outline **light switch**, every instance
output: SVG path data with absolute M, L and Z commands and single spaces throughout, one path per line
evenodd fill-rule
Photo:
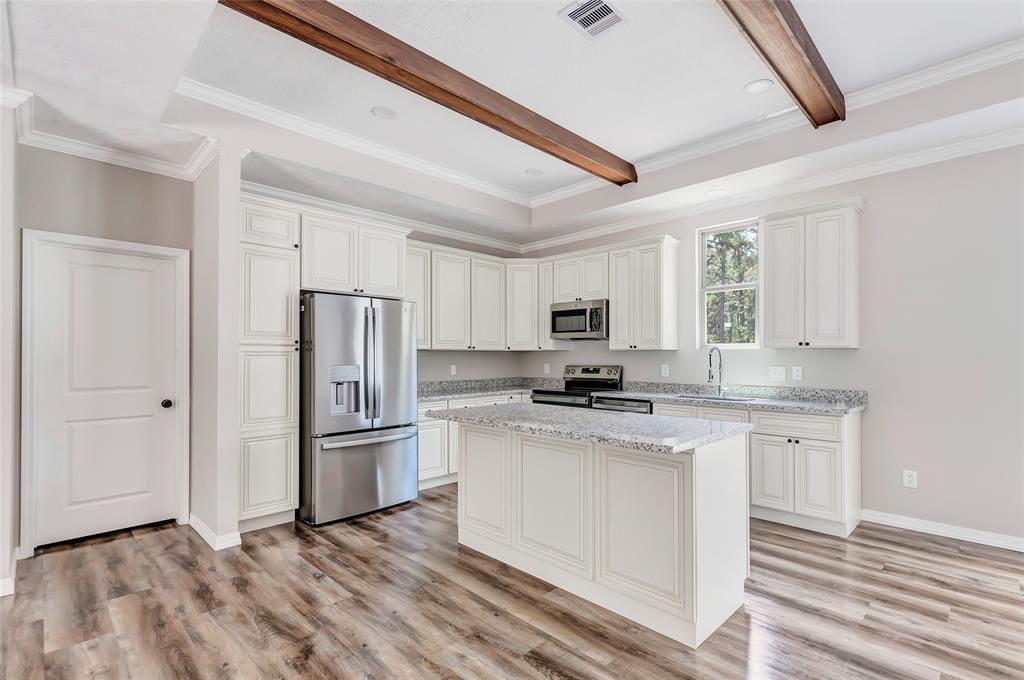
M 794 381 L 802 381 L 802 366 L 791 366 L 791 379 Z
M 549 374 L 550 372 L 550 364 L 548 363 L 544 363 L 543 366 L 543 370 L 544 374 Z
M 455 364 L 451 364 L 450 367 L 450 375 L 455 376 L 457 373 L 457 368 Z
M 662 364 L 661 367 L 661 377 L 669 377 L 670 373 L 669 365 L 667 364 Z
M 769 369 L 769 381 L 784 381 L 786 377 L 786 366 L 771 366 Z

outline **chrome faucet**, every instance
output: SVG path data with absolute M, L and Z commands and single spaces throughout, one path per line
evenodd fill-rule
M 714 373 L 713 369 L 712 356 L 714 352 L 718 352 L 718 371 L 717 394 L 718 398 L 722 396 L 722 391 L 723 363 L 721 349 L 717 346 L 713 346 L 709 349 L 708 358 L 709 363 L 708 378 L 708 383 L 709 385 L 714 383 Z

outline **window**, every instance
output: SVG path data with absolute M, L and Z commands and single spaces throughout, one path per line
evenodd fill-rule
M 759 253 L 756 223 L 701 231 L 700 301 L 701 327 L 701 344 L 708 345 L 755 346 L 757 342 L 758 278 Z

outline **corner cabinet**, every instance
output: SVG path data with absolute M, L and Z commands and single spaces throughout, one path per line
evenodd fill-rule
M 673 350 L 678 348 L 678 241 L 670 236 L 648 242 L 639 242 L 628 247 L 612 250 L 609 255 L 608 295 L 609 299 L 609 350 Z
M 405 231 L 383 227 L 368 227 L 348 219 L 322 215 L 303 214 L 302 218 L 301 239 L 302 267 L 302 288 L 332 292 L 365 294 L 385 297 L 402 298 L 404 294 L 405 266 Z
M 764 346 L 775 348 L 859 348 L 859 218 L 861 207 L 860 201 L 850 201 L 807 212 L 779 214 L 766 217 L 763 224 L 764 270 Z

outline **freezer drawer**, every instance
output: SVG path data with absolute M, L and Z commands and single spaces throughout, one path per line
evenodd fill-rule
M 302 457 L 300 518 L 307 523 L 316 525 L 369 512 L 411 500 L 418 496 L 418 469 L 417 426 L 404 427 L 349 434 L 306 439 Z

